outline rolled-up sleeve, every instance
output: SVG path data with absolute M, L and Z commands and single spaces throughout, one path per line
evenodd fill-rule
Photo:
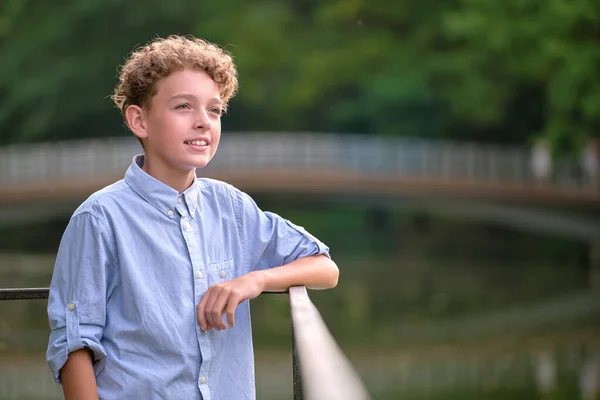
M 67 360 L 69 353 L 87 347 L 92 351 L 94 369 L 97 376 L 105 366 L 106 352 L 102 345 L 101 340 L 106 318 L 106 305 L 108 281 L 112 264 L 115 261 L 111 249 L 113 243 L 107 224 L 97 217 L 88 212 L 82 212 L 72 217 L 61 240 L 51 283 L 48 305 L 48 315 L 51 332 L 46 357 L 56 381 L 60 383 L 59 372 Z
M 325 255 L 330 258 L 329 248 L 319 240 L 301 227 L 296 225 L 274 213 L 262 211 L 248 195 L 240 191 L 235 191 L 237 203 L 236 217 L 240 234 L 240 240 L 242 244 L 247 262 L 248 271 L 264 269 L 284 265 L 303 257 L 318 255 Z

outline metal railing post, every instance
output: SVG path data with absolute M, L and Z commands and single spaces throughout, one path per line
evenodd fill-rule
M 297 353 L 296 345 L 296 341 L 293 326 L 292 329 L 292 358 L 293 366 L 292 364 L 293 374 L 293 400 L 303 400 L 302 389 L 300 366 Z

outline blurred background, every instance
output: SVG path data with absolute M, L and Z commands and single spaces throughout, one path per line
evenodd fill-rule
M 329 245 L 342 274 L 337 289 L 309 293 L 331 331 L 376 399 L 600 399 L 600 3 L 596 0 L 328 0 L 246 1 L 70 0 L 3 0 L 0 4 L 0 287 L 48 287 L 57 247 L 72 211 L 92 192 L 122 177 L 133 155 L 141 151 L 108 98 L 116 82 L 117 68 L 132 49 L 157 36 L 188 33 L 217 42 L 234 55 L 240 74 L 240 90 L 223 122 L 223 141 L 212 165 L 197 174 L 223 179 L 250 193 L 259 205 L 301 225 Z M 48 399 L 61 397 L 44 360 L 48 331 L 45 301 L 0 301 L 0 399 Z M 292 398 L 289 302 L 284 295 L 260 297 L 252 302 L 258 399 Z

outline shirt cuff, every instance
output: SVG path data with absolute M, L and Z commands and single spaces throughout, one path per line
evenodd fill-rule
M 302 256 L 307 256 L 324 255 L 331 259 L 329 252 L 329 247 L 307 231 L 302 227 L 295 224 L 288 220 L 284 220 L 288 227 L 302 235 L 312 243 L 316 247 L 310 250 L 309 254 L 305 254 Z
M 78 305 L 77 301 L 67 304 L 66 311 L 66 324 L 65 328 L 58 329 L 51 332 L 47 358 L 48 363 L 53 373 L 56 382 L 60 384 L 60 372 L 68 358 L 68 354 L 83 348 L 89 348 L 92 352 L 93 357 L 92 361 L 95 377 L 104 369 L 106 361 L 106 351 L 100 342 L 102 335 L 102 329 L 99 325 L 84 324 L 80 324 L 79 318 Z

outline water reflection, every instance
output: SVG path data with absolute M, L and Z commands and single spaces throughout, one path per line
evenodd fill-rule
M 296 220 L 309 220 L 305 225 L 331 246 L 342 272 L 339 286 L 333 291 L 309 293 L 332 332 L 361 375 L 375 399 L 580 399 L 591 400 L 600 397 L 600 326 L 598 292 L 588 288 L 587 275 L 561 252 L 544 250 L 544 246 L 572 248 L 571 244 L 520 236 L 487 228 L 464 227 L 453 223 L 451 228 L 435 221 L 395 217 L 395 223 L 373 226 L 372 218 L 348 213 L 342 218 L 331 210 L 317 211 L 312 209 L 309 217 L 279 212 Z M 0 399 L 62 399 L 60 388 L 54 383 L 44 360 L 48 331 L 45 301 L 0 301 Z M 288 300 L 283 296 L 265 296 L 252 302 L 258 399 L 292 398 L 291 357 Z M 36 287 L 49 285 L 54 254 L 25 255 L 6 252 L 0 256 L 0 287 Z

